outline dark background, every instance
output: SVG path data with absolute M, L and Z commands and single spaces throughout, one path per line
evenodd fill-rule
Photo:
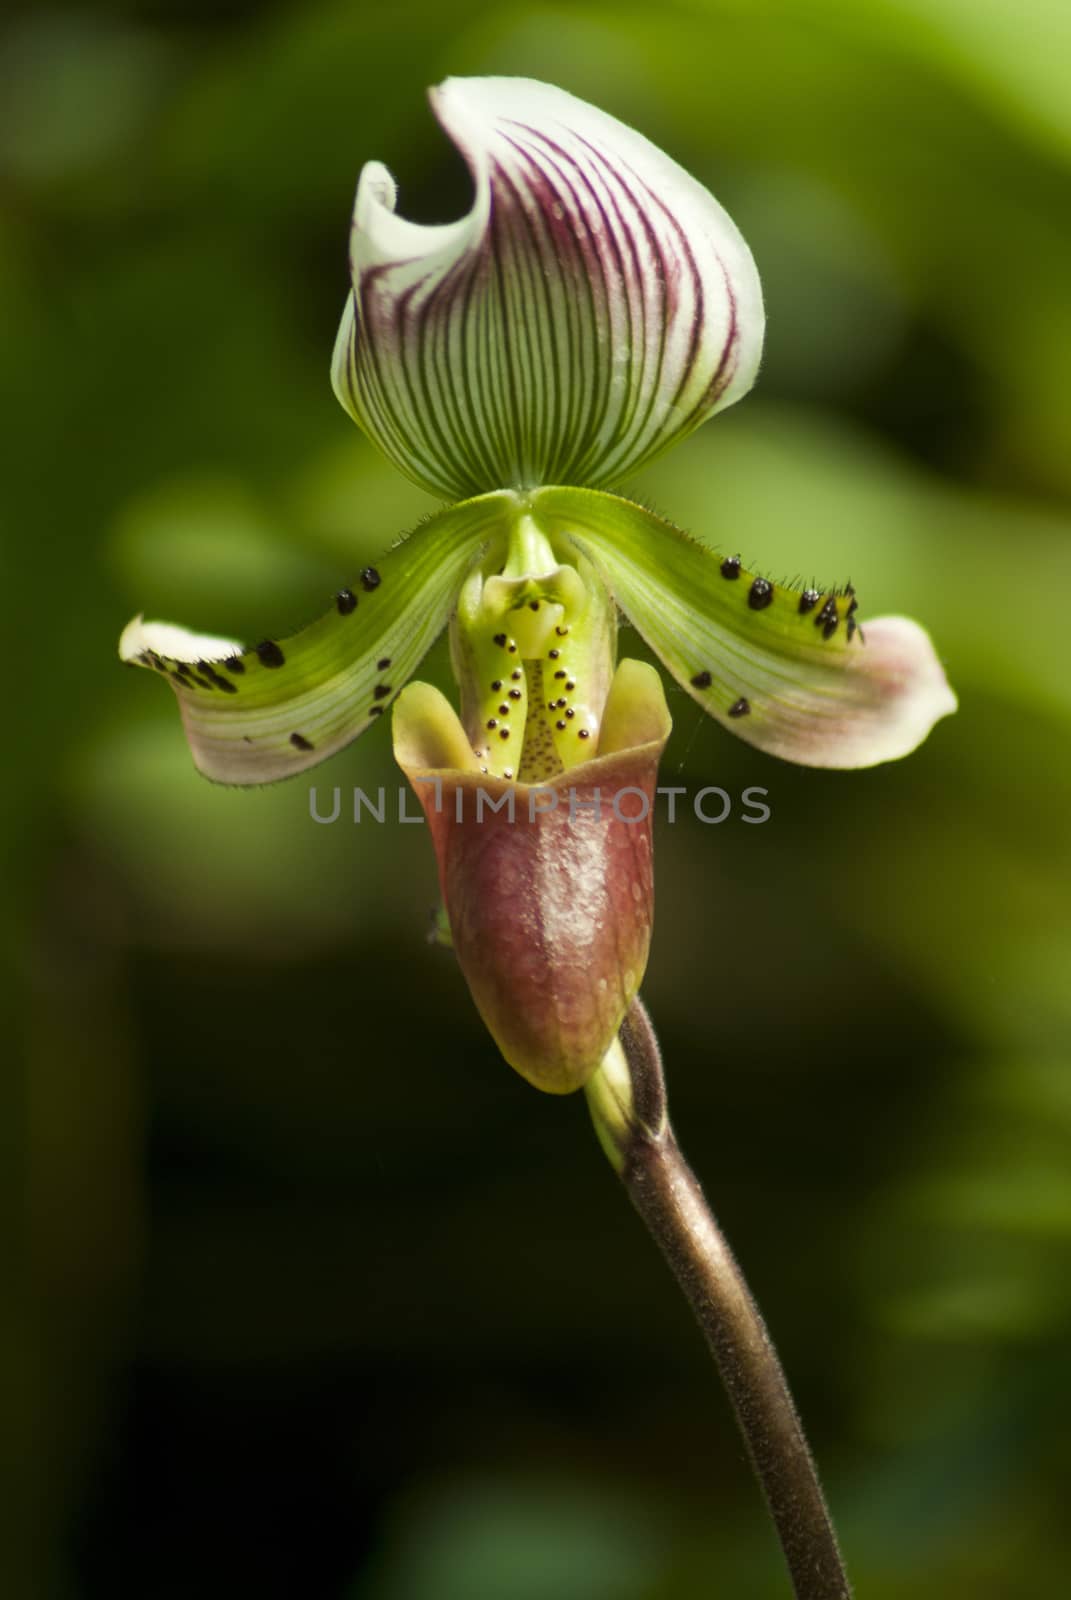
M 6 671 L 6 928 L 21 1051 L 9 1153 L 29 1199 L 29 1280 L 13 1276 L 1 1343 L 11 1594 L 71 1600 L 305 1596 L 312 1600 L 770 1600 L 787 1592 L 775 1546 L 700 1339 L 593 1140 L 582 1101 L 542 1098 L 501 1064 L 448 954 L 424 943 L 435 869 L 421 830 L 309 822 L 307 780 L 252 793 L 215 789 L 194 774 L 169 695 L 115 661 L 118 632 L 136 610 L 250 638 L 292 629 L 429 506 L 367 446 L 332 397 L 326 369 L 344 295 L 348 210 L 361 161 L 386 160 L 410 216 L 445 221 L 467 206 L 467 177 L 426 111 L 424 88 L 449 73 L 513 72 L 551 79 L 634 123 L 716 190 L 752 243 L 769 297 L 768 357 L 756 394 L 692 438 L 635 486 L 681 524 L 766 571 L 856 582 L 863 616 L 907 610 L 931 628 L 963 707 L 908 761 L 856 775 L 800 772 L 737 745 L 679 693 L 663 782 L 769 788 L 770 823 L 659 827 L 659 922 L 645 992 L 665 1046 L 675 1124 L 766 1310 L 820 1459 L 860 1597 L 1007 1600 L 1056 1593 L 1068 1570 L 1066 1499 L 1071 1240 L 1069 1021 L 1071 154 L 1071 11 L 1043 0 L 709 0 L 651 5 L 356 4 L 9 7 L 0 37 L 0 301 Z M 320 789 L 397 783 L 385 727 L 315 774 Z

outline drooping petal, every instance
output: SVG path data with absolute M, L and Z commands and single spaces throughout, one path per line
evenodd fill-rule
M 451 498 L 499 487 L 563 483 L 614 484 L 752 386 L 761 354 L 764 321 L 760 283 L 751 254 L 734 223 L 708 191 L 642 135 L 556 87 L 521 78 L 450 79 L 430 94 L 435 114 L 466 160 L 476 189 L 470 213 L 452 225 L 420 226 L 395 215 L 395 182 L 379 162 L 365 165 L 358 186 L 349 254 L 353 287 L 339 330 L 331 374 L 342 405 L 396 464 L 422 485 Z
M 955 710 L 957 702 L 926 632 L 908 617 L 888 617 L 858 625 L 854 590 L 791 589 L 745 571 L 735 556 L 720 557 L 648 511 L 625 500 L 584 490 L 550 489 L 533 496 L 532 513 L 540 523 L 589 558 L 628 617 L 684 689 L 722 725 L 765 752 L 811 767 L 858 768 L 907 755 L 923 741 L 937 720 Z
M 435 847 L 453 946 L 476 1005 L 507 1061 L 529 1081 L 548 1092 L 567 1093 L 581 1086 L 602 1061 L 639 987 L 647 961 L 653 912 L 651 820 L 658 761 L 671 726 L 658 673 L 642 663 L 622 661 L 609 692 L 596 757 L 540 785 L 515 784 L 480 771 L 459 718 L 440 692 L 423 683 L 411 684 L 400 697 L 394 713 L 395 755 L 423 804 Z
M 265 783 L 297 774 L 343 748 L 385 711 L 447 622 L 466 572 L 504 528 L 510 496 L 491 494 L 434 516 L 336 595 L 331 611 L 295 635 L 245 648 L 231 641 L 194 634 L 170 624 L 133 619 L 122 635 L 119 654 L 124 661 L 153 669 L 167 678 L 176 694 L 195 763 L 209 779 L 240 785 Z

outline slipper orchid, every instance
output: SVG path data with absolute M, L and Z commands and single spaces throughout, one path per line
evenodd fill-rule
M 680 686 L 725 727 L 766 752 L 813 767 L 860 767 L 908 754 L 956 703 L 925 632 L 904 617 L 858 624 L 853 589 L 786 589 L 703 546 L 609 489 L 751 388 L 761 359 L 764 319 L 758 272 L 740 232 L 709 192 L 639 134 L 561 90 L 526 79 L 449 80 L 431 94 L 435 114 L 470 166 L 475 196 L 467 216 L 446 226 L 419 226 L 397 216 L 395 182 L 379 163 L 368 163 L 358 184 L 350 247 L 351 286 L 335 347 L 331 381 L 342 404 L 389 460 L 449 504 L 337 594 L 329 613 L 292 637 L 247 646 L 136 618 L 122 634 L 120 656 L 168 677 L 199 769 L 217 782 L 254 785 L 298 774 L 339 750 L 393 706 L 396 756 L 426 807 L 456 952 L 479 1008 L 507 1059 L 541 1088 L 567 1092 L 588 1080 L 612 1045 L 644 972 L 652 911 L 649 804 L 670 719 L 654 669 L 615 660 L 617 609 L 627 616 Z M 448 625 L 461 713 L 427 685 L 405 686 L 433 641 Z M 623 795 L 647 797 L 645 817 L 613 802 Z

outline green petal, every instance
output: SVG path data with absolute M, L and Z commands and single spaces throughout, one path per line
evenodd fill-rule
M 854 590 L 798 590 L 746 572 L 735 556 L 720 557 L 645 509 L 619 498 L 587 490 L 555 488 L 533 495 L 532 514 L 554 536 L 563 537 L 592 562 L 622 609 L 683 688 L 722 725 L 756 747 L 787 760 L 814 767 L 857 768 L 900 757 L 920 745 L 938 719 L 956 710 L 956 701 L 926 632 L 907 617 L 886 617 L 858 626 Z
M 196 765 L 209 779 L 241 785 L 269 782 L 297 774 L 340 750 L 383 714 L 447 622 L 467 571 L 504 527 L 509 496 L 489 494 L 431 518 L 337 595 L 331 611 L 293 636 L 245 648 L 230 640 L 194 634 L 170 624 L 133 619 L 120 640 L 120 658 L 163 674 L 174 688 Z

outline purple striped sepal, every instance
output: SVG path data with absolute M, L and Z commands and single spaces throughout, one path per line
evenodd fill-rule
M 732 220 L 707 190 L 639 133 L 556 87 L 523 78 L 449 79 L 430 94 L 434 114 L 468 163 L 476 193 L 468 215 L 451 224 L 423 227 L 395 214 L 396 184 L 381 163 L 367 163 L 359 178 L 351 236 L 350 263 L 353 288 L 343 313 L 332 364 L 332 384 L 344 407 L 398 467 L 431 492 L 453 500 L 496 489 L 559 484 L 613 486 L 751 388 L 759 365 L 764 324 L 761 288 L 752 255 Z

